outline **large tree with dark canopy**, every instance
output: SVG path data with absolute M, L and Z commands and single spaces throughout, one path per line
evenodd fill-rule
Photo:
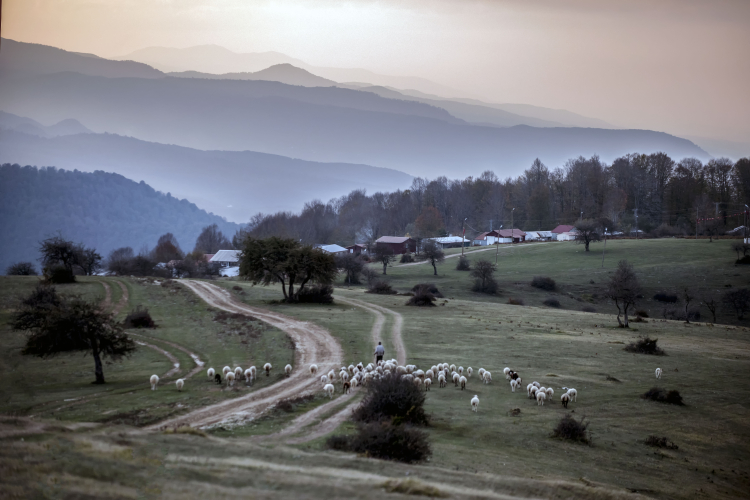
M 600 229 L 599 225 L 596 221 L 589 219 L 585 219 L 578 222 L 575 226 L 576 231 L 575 236 L 576 243 L 584 244 L 586 253 L 589 251 L 589 246 L 591 242 L 600 240 L 600 235 L 599 233 Z
M 338 272 L 334 256 L 311 246 L 304 246 L 295 240 L 275 237 L 264 239 L 256 239 L 248 236 L 243 243 L 239 275 L 243 278 L 265 286 L 275 282 L 280 282 L 282 286 L 282 291 L 287 302 L 298 302 L 300 293 L 308 283 L 327 284 L 332 283 Z M 295 292 L 295 285 L 299 286 Z
M 206 254 L 214 254 L 223 249 L 232 249 L 234 248 L 231 241 L 220 231 L 217 224 L 211 224 L 211 225 L 204 227 L 196 241 L 194 252 L 202 252 Z
M 10 319 L 10 326 L 15 330 L 28 332 L 27 342 L 21 353 L 47 358 L 66 352 L 89 352 L 93 355 L 95 363 L 95 384 L 105 384 L 102 358 L 118 360 L 134 351 L 136 347 L 132 339 L 126 335 L 111 314 L 102 311 L 99 304 L 87 302 L 78 296 L 65 297 L 59 296 L 54 288 L 40 284 L 30 295 L 22 300 Z
M 74 267 L 79 264 L 80 250 L 72 241 L 67 240 L 60 235 L 44 239 L 39 246 L 39 250 L 43 267 L 43 271 L 48 280 L 60 282 L 75 282 Z

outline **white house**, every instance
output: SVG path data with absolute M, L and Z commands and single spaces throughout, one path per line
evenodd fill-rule
M 551 231 L 530 231 L 526 233 L 526 241 L 551 241 L 555 240 L 557 235 Z
M 219 263 L 223 267 L 228 267 L 237 266 L 239 261 L 239 256 L 242 251 L 236 250 L 219 250 L 208 262 L 215 263 Z
M 470 240 L 462 237 L 450 235 L 446 237 L 428 238 L 424 239 L 423 242 L 429 241 L 433 241 L 442 249 L 447 248 L 451 248 L 464 246 L 469 246 Z
M 567 232 L 562 232 L 557 234 L 557 241 L 572 241 L 576 239 L 576 232 L 574 231 L 565 231 Z

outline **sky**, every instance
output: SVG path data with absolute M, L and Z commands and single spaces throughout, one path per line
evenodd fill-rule
M 182 47 L 215 43 L 236 52 L 278 51 L 316 66 L 365 68 L 382 74 L 418 76 L 458 89 L 458 95 L 502 103 L 521 103 L 565 109 L 604 120 L 622 127 L 658 130 L 680 135 L 750 143 L 750 0 L 349 0 L 4 0 L 1 36 L 21 41 L 40 43 L 112 58 L 149 46 Z

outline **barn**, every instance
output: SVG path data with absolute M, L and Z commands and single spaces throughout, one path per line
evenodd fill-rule
M 384 236 L 375 241 L 376 246 L 386 246 L 392 250 L 394 254 L 399 254 L 412 253 L 416 252 L 416 241 L 409 237 Z

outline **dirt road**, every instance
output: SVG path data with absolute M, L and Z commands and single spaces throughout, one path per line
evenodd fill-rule
M 384 320 L 383 313 L 392 316 L 394 320 L 391 332 L 392 344 L 395 350 L 396 358 L 400 365 L 406 364 L 406 351 L 402 336 L 403 319 L 402 315 L 394 311 L 374 304 L 355 299 L 342 297 L 337 295 L 334 300 L 367 310 L 376 315 L 376 322 L 373 327 L 373 345 L 376 345 L 380 338 L 380 334 Z
M 268 387 L 255 391 L 243 396 L 201 408 L 187 414 L 155 424 L 147 428 L 154 429 L 184 425 L 196 427 L 205 427 L 220 423 L 248 419 L 259 414 L 282 399 L 299 396 L 304 393 L 321 389 L 319 379 L 309 376 L 308 366 L 314 362 L 323 373 L 341 366 L 343 359 L 343 352 L 338 341 L 326 330 L 311 323 L 302 321 L 277 313 L 243 304 L 235 300 L 228 291 L 208 283 L 189 280 L 181 280 L 178 282 L 189 288 L 208 304 L 213 307 L 234 313 L 251 315 L 287 333 L 295 341 L 295 369 L 290 377 L 282 380 Z

